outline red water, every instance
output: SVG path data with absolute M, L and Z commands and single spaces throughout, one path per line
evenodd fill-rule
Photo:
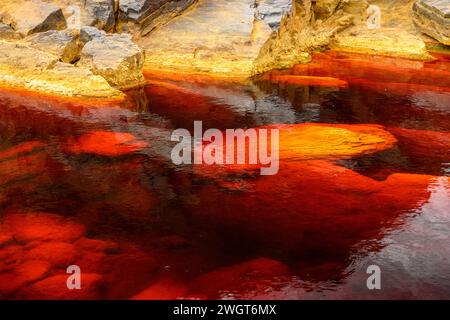
M 144 90 L 130 92 L 124 103 L 94 103 L 52 98 L 16 91 L 0 90 L 0 297 L 11 299 L 130 299 L 200 299 L 215 298 L 230 299 L 401 298 L 405 299 L 450 298 L 450 57 L 441 54 L 436 61 L 426 63 L 404 60 L 330 52 L 315 55 L 313 63 L 271 73 L 250 83 L 241 83 L 175 75 L 147 73 L 148 84 Z M 260 176 L 256 166 L 174 166 L 170 159 L 170 133 L 177 128 L 193 129 L 193 120 L 202 120 L 204 128 L 276 127 L 280 129 L 280 172 L 274 176 Z M 73 263 L 81 267 L 82 290 L 68 290 L 66 268 Z M 382 268 L 381 290 L 368 291 L 366 268 L 374 264 Z

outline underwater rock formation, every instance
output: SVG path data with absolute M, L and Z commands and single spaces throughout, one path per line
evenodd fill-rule
M 419 0 L 413 5 L 414 17 L 414 22 L 418 28 L 426 34 L 434 38 L 445 45 L 450 45 L 450 0 Z

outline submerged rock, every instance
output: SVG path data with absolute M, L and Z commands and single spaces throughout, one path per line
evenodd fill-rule
M 24 42 L 31 47 L 56 55 L 64 62 L 71 63 L 79 59 L 82 46 L 82 44 L 79 39 L 79 34 L 74 30 L 66 30 L 62 31 L 53 30 L 45 32 L 38 33 L 24 39 Z
M 115 34 L 102 37 L 94 38 L 84 46 L 78 66 L 89 68 L 93 73 L 103 77 L 114 87 L 121 89 L 126 89 L 143 85 L 145 81 L 141 70 L 144 63 L 144 51 L 132 41 L 130 36 L 125 34 Z
M 413 5 L 414 17 L 414 22 L 419 29 L 426 34 L 434 38 L 445 45 L 450 45 L 450 0 L 419 0 Z
M 66 21 L 61 8 L 51 3 L 40 1 L 42 0 L 18 0 L 16 1 L 0 4 L 0 20 L 7 24 L 11 25 L 14 29 L 24 36 L 39 32 L 42 32 L 50 30 L 60 30 L 67 27 Z

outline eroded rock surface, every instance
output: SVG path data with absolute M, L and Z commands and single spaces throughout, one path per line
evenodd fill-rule
M 143 66 L 145 57 L 144 52 L 140 47 L 133 43 L 130 36 L 126 34 L 113 34 L 102 37 L 95 38 L 87 43 L 84 47 L 81 53 L 81 58 L 77 66 L 89 68 L 93 73 L 101 76 L 107 80 L 112 86 L 121 89 L 125 89 L 142 85 L 146 82 L 141 71 Z
M 0 20 L 7 24 L 24 36 L 39 32 L 42 32 L 50 30 L 60 30 L 66 28 L 67 24 L 61 8 L 51 3 L 44 2 L 40 0 L 16 0 L 18 1 L 6 2 L 0 5 Z
M 261 47 L 268 38 L 272 32 L 271 26 L 258 16 L 258 11 L 254 0 L 200 0 L 197 5 L 166 25 L 159 28 L 140 42 L 147 52 L 146 69 L 174 69 L 183 71 L 240 75 L 246 76 L 250 74 L 254 60 L 257 56 Z M 270 11 L 266 5 L 264 10 L 266 17 Z
M 422 32 L 436 39 L 440 42 L 446 45 L 450 45 L 450 0 L 419 0 L 413 5 L 414 17 L 414 22 Z
M 82 44 L 79 40 L 79 34 L 73 30 L 66 30 L 62 31 L 53 30 L 45 32 L 38 33 L 24 39 L 25 43 L 34 48 L 59 56 L 62 62 L 71 63 L 79 59 L 82 46 Z

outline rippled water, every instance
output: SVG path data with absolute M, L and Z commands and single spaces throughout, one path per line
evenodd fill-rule
M 144 89 L 131 92 L 125 102 L 118 104 L 67 100 L 8 90 L 0 90 L 0 298 L 142 298 L 146 299 L 267 298 L 281 299 L 346 298 L 370 299 L 385 298 L 450 298 L 450 79 L 450 57 L 437 54 L 438 61 L 428 63 L 330 52 L 316 55 L 312 64 L 270 74 L 246 83 L 171 74 L 147 73 L 148 84 Z M 194 120 L 202 120 L 204 129 L 248 128 L 276 124 L 291 124 L 290 135 L 280 142 L 285 148 L 278 175 L 261 177 L 250 168 L 234 168 L 174 166 L 169 157 L 173 144 L 170 140 L 172 130 L 178 128 L 192 129 Z M 84 289 L 75 292 L 67 290 L 65 268 L 71 264 L 80 265 Z M 382 290 L 369 291 L 366 286 L 367 266 L 377 264 L 382 270 Z M 359 153 L 358 148 L 369 148 L 371 135 L 389 137 L 390 143 Z M 349 146 L 355 131 L 360 140 Z

